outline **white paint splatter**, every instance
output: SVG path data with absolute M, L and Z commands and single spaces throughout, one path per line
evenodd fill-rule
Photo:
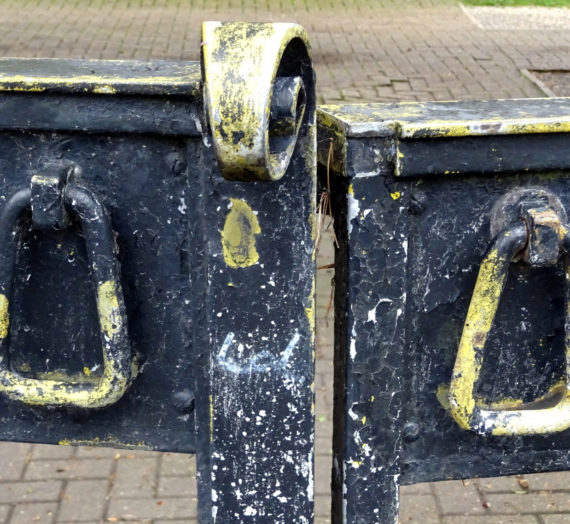
M 220 366 L 229 371 L 237 374 L 266 372 L 271 370 L 276 371 L 284 371 L 287 367 L 294 350 L 302 336 L 297 332 L 295 332 L 285 349 L 281 354 L 281 358 L 276 361 L 274 352 L 263 350 L 248 358 L 243 359 L 244 345 L 240 343 L 237 347 L 238 358 L 228 356 L 228 350 L 233 343 L 235 336 L 233 332 L 229 332 L 224 341 L 217 356 L 217 360 Z
M 357 217 L 360 209 L 360 204 L 358 200 L 354 198 L 353 194 L 348 193 L 348 230 L 349 236 L 352 231 L 352 220 Z
M 355 327 L 353 324 L 352 331 L 352 335 L 350 343 L 350 349 L 349 351 L 351 360 L 354 360 L 356 356 L 356 336 L 357 336 Z
M 355 178 L 364 178 L 371 177 L 379 175 L 379 171 L 375 170 L 371 171 L 365 172 L 360 172 L 355 174 Z

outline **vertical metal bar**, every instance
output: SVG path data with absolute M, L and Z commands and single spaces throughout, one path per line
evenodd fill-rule
M 408 193 L 406 184 L 398 184 L 398 191 L 383 176 L 377 175 L 360 178 L 340 179 L 335 176 L 333 189 L 336 233 L 340 244 L 337 254 L 335 276 L 335 391 L 333 451 L 333 523 L 397 523 L 398 507 L 398 480 L 400 472 L 401 396 L 405 325 L 407 240 Z M 373 144 L 367 144 L 367 150 L 373 152 Z
M 235 108 L 227 107 L 221 112 L 209 106 L 212 137 L 205 135 L 196 157 L 201 168 L 196 190 L 200 192 L 200 205 L 190 211 L 196 245 L 203 245 L 193 277 L 198 299 L 194 309 L 194 350 L 197 360 L 197 413 L 200 522 L 253 522 L 310 524 L 313 520 L 314 377 L 314 319 L 315 239 L 316 143 L 314 80 L 308 56 L 301 45 L 285 62 L 276 55 L 278 73 L 302 78 L 306 96 L 303 123 L 299 122 L 298 137 L 290 162 L 284 171 L 269 168 L 249 169 L 246 163 L 254 157 L 271 159 L 273 149 L 262 145 L 241 161 L 236 156 L 242 145 L 227 142 L 226 130 L 232 128 L 237 141 L 248 138 L 250 132 L 260 133 L 247 127 L 249 115 L 242 115 L 238 98 L 257 94 L 236 90 Z M 248 30 L 236 24 L 229 27 L 217 26 L 206 31 L 204 55 L 206 88 L 210 103 L 225 99 L 207 69 L 226 52 L 233 57 L 235 49 L 228 51 L 214 39 L 222 35 L 232 35 L 230 44 L 237 47 L 236 35 L 277 35 L 265 24 L 255 24 Z M 302 44 L 296 27 L 293 46 Z

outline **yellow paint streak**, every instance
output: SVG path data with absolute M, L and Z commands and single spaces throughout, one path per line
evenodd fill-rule
M 509 121 L 497 116 L 496 118 L 468 121 L 443 121 L 433 120 L 416 124 L 409 122 L 402 125 L 401 138 L 413 138 L 417 136 L 444 137 L 462 137 L 492 135 L 548 134 L 553 133 L 565 133 L 570 132 L 570 120 L 565 120 L 558 117 L 549 118 L 519 119 Z
M 108 85 L 103 85 L 95 86 L 93 89 L 93 93 L 100 94 L 115 94 L 117 93 L 117 89 L 111 85 L 107 84 Z
M 69 89 L 84 87 L 86 91 L 101 94 L 116 94 L 122 87 L 139 86 L 158 86 L 179 87 L 188 85 L 189 75 L 171 76 L 118 76 L 86 75 L 64 76 L 51 75 L 47 76 L 33 75 L 4 75 L 0 72 L 0 91 L 29 92 L 42 92 L 49 88 L 55 88 L 59 87 Z
M 354 195 L 354 189 L 352 184 L 349 184 L 348 189 L 348 194 L 353 195 Z
M 94 437 L 96 438 L 83 440 L 73 439 L 63 439 L 58 442 L 58 445 L 65 446 L 78 446 L 101 447 L 109 447 L 125 449 L 142 450 L 146 450 L 150 451 L 154 448 L 144 442 L 132 443 L 125 443 L 113 438 L 100 439 L 99 437 Z
M 468 311 L 458 351 L 452 378 L 449 395 L 450 406 L 453 417 L 462 428 L 471 429 L 471 417 L 475 407 L 474 386 L 479 375 L 482 363 L 480 352 L 483 348 L 497 310 L 502 289 L 503 282 L 506 277 L 506 271 L 501 271 L 501 262 L 496 247 L 487 256 L 481 265 L 473 294 Z
M 0 339 L 5 339 L 9 332 L 9 327 L 10 323 L 9 316 L 9 300 L 4 294 L 0 294 Z
M 366 416 L 364 416 L 361 418 L 361 422 L 363 426 L 364 425 L 366 424 L 366 420 L 367 420 Z
M 314 345 L 315 337 L 315 308 L 316 304 L 315 299 L 315 278 L 313 278 L 312 283 L 311 289 L 310 293 L 308 297 L 309 306 L 305 308 L 305 314 L 308 322 L 311 335 L 311 341 Z
M 397 200 L 401 197 L 401 193 L 397 191 L 395 192 L 390 193 L 390 195 L 393 200 Z
M 97 307 L 101 329 L 107 338 L 112 339 L 121 330 L 121 319 L 118 300 L 114 283 L 111 279 L 99 285 L 97 292 Z
M 235 268 L 243 268 L 251 266 L 258 262 L 259 256 L 255 246 L 255 235 L 260 234 L 261 230 L 258 220 L 256 216 L 250 207 L 245 201 L 231 198 L 232 207 L 226 218 L 224 226 L 221 235 L 221 239 L 225 263 L 230 267 Z

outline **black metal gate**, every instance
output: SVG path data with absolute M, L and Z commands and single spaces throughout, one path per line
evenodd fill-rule
M 201 63 L 192 63 L 5 59 L 0 62 L 0 236 L 0 332 L 2 355 L 0 366 L 0 438 L 4 440 L 110 446 L 198 453 L 200 522 L 312 522 L 314 315 L 315 94 L 313 74 L 305 32 L 294 24 L 205 23 Z
M 568 469 L 570 444 L 570 415 L 568 411 L 568 229 L 566 211 L 570 209 L 570 105 L 567 99 L 453 103 L 326 106 L 319 109 L 318 121 L 321 180 L 330 180 L 336 234 L 338 241 L 335 281 L 335 384 L 333 506 L 334 522 L 369 523 L 397 522 L 399 485 L 428 481 Z

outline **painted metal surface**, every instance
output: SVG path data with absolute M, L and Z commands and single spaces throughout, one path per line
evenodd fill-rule
M 565 319 L 567 307 L 564 243 L 554 242 L 549 220 L 535 209 L 523 216 L 533 226 L 526 231 L 517 217 L 513 223 L 495 219 L 506 195 L 532 188 L 556 196 L 562 209 L 569 209 L 570 134 L 567 128 L 570 100 L 544 100 L 321 107 L 318 114 L 320 175 L 324 181 L 331 143 L 334 159 L 329 165 L 335 230 L 338 241 L 335 278 L 335 381 L 333 507 L 334 522 L 398 522 L 398 486 L 417 482 L 568 469 L 570 431 L 548 424 L 549 409 L 563 397 L 567 386 Z M 488 416 L 506 419 L 482 429 L 454 405 L 460 392 L 460 406 L 496 410 Z M 530 258 L 510 261 L 529 238 L 539 247 Z M 469 330 L 478 322 L 486 334 L 484 342 Z M 507 423 L 525 416 L 535 410 L 530 424 Z M 462 348 L 476 348 L 457 356 L 463 334 Z
M 308 38 L 303 28 L 295 24 L 283 23 L 263 24 L 206 22 L 203 27 L 202 52 L 204 67 L 205 105 L 220 168 L 226 178 L 244 180 L 277 180 L 284 175 L 291 159 L 305 111 L 306 100 L 305 83 L 311 74 L 311 65 Z M 291 126 L 279 125 L 286 117 L 292 120 Z M 283 84 L 288 80 L 290 85 Z
M 79 220 L 82 234 L 85 240 L 100 330 L 99 342 L 102 356 L 102 370 L 99 376 L 94 375 L 92 380 L 63 376 L 59 379 L 30 378 L 9 367 L 7 357 L 12 351 L 10 347 L 10 303 L 13 291 L 14 270 L 18 248 L 18 229 L 23 228 L 22 218 L 31 211 L 32 215 L 31 228 L 38 229 L 38 223 L 34 219 L 38 213 L 44 219 L 44 214 L 37 210 L 39 199 L 34 199 L 34 187 L 51 185 L 52 178 L 34 175 L 32 179 L 32 188 L 20 189 L 5 202 L 0 219 L 0 237 L 2 241 L 3 251 L 0 255 L 0 338 L 3 358 L 0 364 L 0 392 L 9 398 L 27 405 L 47 407 L 63 407 L 89 409 L 102 408 L 112 405 L 122 397 L 130 383 L 133 364 L 122 290 L 119 275 L 114 238 L 107 213 L 96 197 L 89 190 L 74 184 L 65 185 L 55 192 L 56 198 L 40 203 L 49 205 L 56 203 L 57 193 L 62 192 L 61 204 Z M 51 227 L 61 230 L 56 221 L 50 223 L 46 221 L 39 224 L 42 230 Z M 86 377 L 92 377 L 88 369 L 83 371 Z M 35 335 L 41 339 L 43 334 L 37 330 Z
M 0 68 L 0 212 L 4 212 L 4 246 L 0 252 L 0 334 L 3 342 L 0 375 L 0 439 L 5 440 L 126 447 L 198 453 L 199 522 L 311 522 L 313 513 L 314 240 L 315 236 L 316 144 L 314 79 L 304 33 L 296 26 L 240 25 L 241 33 L 216 23 L 205 48 L 218 50 L 217 63 L 122 62 L 3 59 Z M 264 119 L 256 130 L 246 107 L 238 105 L 223 123 L 236 129 L 243 124 L 243 140 L 247 142 L 252 133 L 287 138 L 287 157 L 275 181 L 240 181 L 219 168 L 220 154 L 212 128 L 204 97 L 229 81 L 209 68 L 221 67 L 231 77 L 238 63 L 222 64 L 220 56 L 229 60 L 254 32 L 258 48 L 268 38 L 263 64 L 278 73 L 258 78 L 259 99 L 270 100 L 274 118 Z M 52 165 L 73 171 L 73 180 L 55 180 L 47 176 Z M 118 371 L 115 346 L 126 350 Z M 284 50 L 269 37 L 281 33 Z M 293 38 L 295 53 L 290 53 L 287 38 Z M 254 70 L 245 57 L 238 65 Z M 9 200 L 16 193 L 18 206 Z

